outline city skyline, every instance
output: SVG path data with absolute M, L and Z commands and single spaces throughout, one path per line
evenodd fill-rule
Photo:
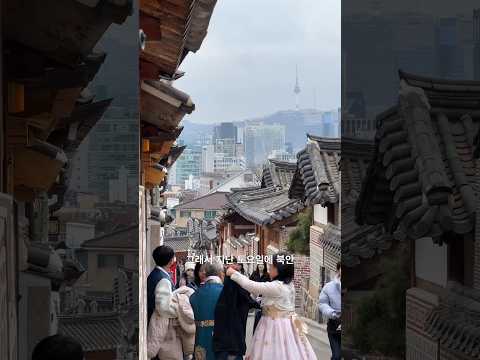
M 328 0 L 326 5 L 312 0 L 293 3 L 285 0 L 277 1 L 270 0 L 259 3 L 249 0 L 239 3 L 219 2 L 210 24 L 209 33 L 200 51 L 202 56 L 187 58 L 180 69 L 187 74 L 174 84 L 179 90 L 188 89 L 193 101 L 197 104 L 196 111 L 184 119 L 197 123 L 217 123 L 225 121 L 239 121 L 264 116 L 280 110 L 294 110 L 296 106 L 294 90 L 297 64 L 301 93 L 299 97 L 299 109 L 313 108 L 325 110 L 332 110 L 340 107 L 340 2 Z M 229 21 L 233 16 L 243 26 L 233 27 Z M 253 8 L 260 14 L 266 15 L 252 17 L 250 12 Z M 273 6 L 276 12 L 270 11 Z M 298 16 L 292 17 L 292 12 Z M 264 21 L 268 15 L 269 21 Z

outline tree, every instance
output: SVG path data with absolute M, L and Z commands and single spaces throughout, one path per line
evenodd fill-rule
M 310 208 L 305 211 L 297 215 L 297 225 L 295 229 L 290 233 L 289 238 L 287 243 L 287 247 L 290 252 L 307 255 L 309 255 L 310 229 L 312 222 L 312 209 Z
M 408 262 L 405 255 L 384 262 L 384 267 L 386 270 L 383 276 L 373 294 L 362 300 L 356 313 L 357 317 L 352 332 L 353 340 L 356 347 L 361 351 L 365 353 L 377 352 L 387 356 L 396 356 L 404 358 L 405 352 L 405 339 L 406 291 L 409 285 L 409 275 Z

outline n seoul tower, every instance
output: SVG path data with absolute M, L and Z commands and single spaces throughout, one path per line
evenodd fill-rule
M 301 91 L 299 84 L 298 75 L 298 66 L 296 66 L 296 80 L 294 90 L 296 106 L 296 109 L 298 112 L 299 108 L 299 95 Z

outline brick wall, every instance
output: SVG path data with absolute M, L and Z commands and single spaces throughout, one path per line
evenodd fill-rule
M 296 294 L 295 303 L 297 309 L 301 306 L 301 297 L 302 295 L 301 288 L 305 286 L 308 288 L 308 280 L 310 276 L 310 257 L 302 255 L 295 254 L 294 257 L 295 274 L 294 278 L 294 282 Z

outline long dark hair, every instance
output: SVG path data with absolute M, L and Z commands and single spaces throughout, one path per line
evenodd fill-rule
M 194 280 L 197 285 L 199 285 L 201 284 L 201 280 L 199 274 L 199 273 L 201 269 L 202 265 L 199 261 L 198 263 L 196 263 L 194 270 Z
M 269 277 L 267 264 L 264 262 L 263 266 L 264 266 L 263 268 L 262 275 L 268 277 Z
M 287 263 L 286 257 L 289 256 L 291 260 L 292 256 L 285 252 L 281 252 L 274 255 L 273 258 L 272 264 L 277 270 L 278 274 L 273 280 L 277 280 L 281 281 L 286 284 L 289 284 L 294 278 L 294 268 L 293 261 L 288 261 L 292 263 Z M 283 261 L 278 261 L 279 256 L 283 257 Z

